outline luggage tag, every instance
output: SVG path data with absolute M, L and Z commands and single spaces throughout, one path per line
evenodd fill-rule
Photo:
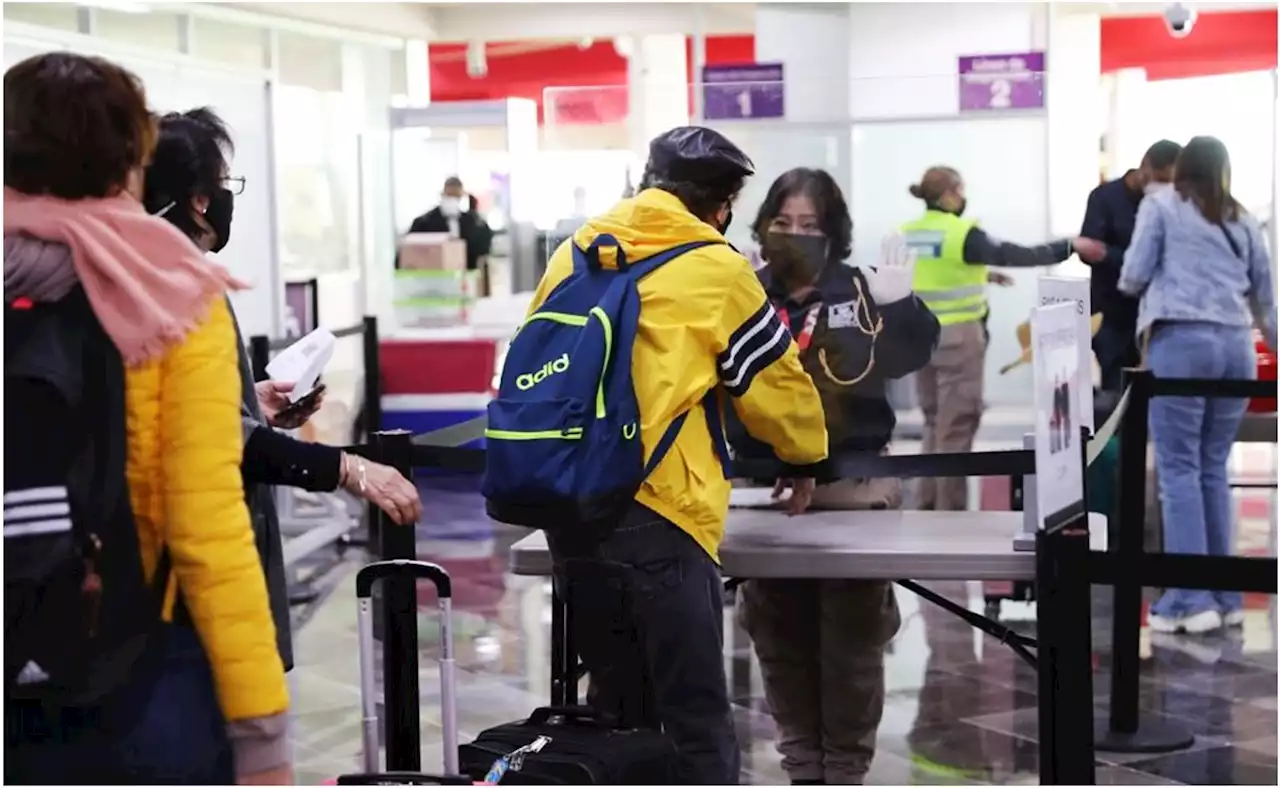
M 539 736 L 534 741 L 515 750 L 497 759 L 486 774 L 483 783 L 489 785 L 496 785 L 500 783 L 504 775 L 509 771 L 520 771 L 527 755 L 541 751 L 552 739 L 547 736 Z

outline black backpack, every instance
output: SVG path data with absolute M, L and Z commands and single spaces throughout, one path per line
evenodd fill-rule
M 158 622 L 170 565 L 167 550 L 162 554 L 152 583 L 146 582 L 126 480 L 125 372 L 121 357 L 97 320 L 82 289 L 78 287 L 59 302 L 33 304 L 25 299 L 6 304 L 4 335 L 4 642 L 6 698 L 82 707 L 101 699 L 128 679 Z

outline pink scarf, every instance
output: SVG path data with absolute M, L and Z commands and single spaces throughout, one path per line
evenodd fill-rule
M 5 187 L 3 208 L 6 245 L 10 236 L 17 233 L 68 247 L 76 278 L 83 287 L 99 321 L 129 365 L 157 358 L 171 344 L 181 340 L 203 319 L 214 298 L 228 290 L 247 289 L 223 267 L 207 259 L 189 239 L 165 220 L 149 215 L 137 200 L 124 192 L 116 197 L 70 201 L 48 196 L 27 195 Z M 49 270 L 48 277 L 58 277 L 60 272 Z M 56 260 L 58 255 L 45 255 L 47 259 Z M 6 280 L 10 272 L 6 258 Z M 37 277 L 45 272 L 28 272 Z

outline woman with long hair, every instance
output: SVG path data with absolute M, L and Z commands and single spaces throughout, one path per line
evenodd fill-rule
M 1231 194 L 1231 168 L 1227 149 L 1216 137 L 1193 137 L 1176 160 L 1173 186 L 1144 198 L 1119 280 L 1119 290 L 1141 299 L 1137 331 L 1148 338 L 1148 367 L 1159 378 L 1255 379 L 1255 348 L 1251 328 L 1257 324 L 1271 348 L 1276 348 L 1276 310 L 1270 259 L 1260 227 Z M 1150 402 L 1150 423 L 1162 509 L 1165 551 L 1190 554 L 1229 555 L 1233 553 L 1232 500 L 1227 478 L 1227 461 L 1248 403 L 1237 398 L 1159 397 Z M 1150 625 L 1155 631 L 1201 633 L 1244 622 L 1240 593 L 1168 588 L 1152 609 Z
M 123 425 L 123 468 L 144 576 L 166 591 L 142 651 L 119 684 L 89 705 L 71 706 L 39 700 L 6 700 L 5 778 L 10 783 L 211 784 L 292 782 L 287 736 L 288 693 L 241 479 L 240 396 L 233 324 L 224 299 L 225 290 L 244 287 L 164 220 L 149 216 L 141 201 L 142 173 L 155 145 L 155 128 L 139 78 L 107 60 L 54 52 L 29 58 L 4 73 L 5 304 L 33 310 L 83 293 L 123 372 L 119 383 Z M 30 440 L 6 428 L 6 454 L 32 453 L 15 441 Z M 101 595 L 109 600 L 115 585 L 104 575 Z
M 797 168 L 782 175 L 772 185 L 751 228 L 767 263 L 760 275 L 773 309 L 795 339 L 804 368 L 814 381 L 822 401 L 831 453 L 886 450 L 897 420 L 886 396 L 886 382 L 910 374 L 928 362 L 939 335 L 939 321 L 912 291 L 913 257 L 897 233 L 886 238 L 877 267 L 851 267 L 852 223 L 846 202 L 835 180 L 824 170 Z M 861 784 L 870 766 L 885 698 L 884 649 L 901 622 L 891 583 L 879 581 L 844 580 L 751 580 L 742 587 L 741 617 L 759 658 L 767 697 L 777 726 L 784 769 L 795 784 Z M 902 504 L 901 482 L 895 479 L 842 479 L 831 477 L 777 482 L 775 497 L 792 487 L 786 506 L 796 515 L 809 508 L 835 510 L 898 509 Z M 773 453 L 731 418 L 728 433 L 739 457 L 773 458 Z

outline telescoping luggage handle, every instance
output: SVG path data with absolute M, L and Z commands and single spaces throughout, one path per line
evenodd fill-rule
M 455 668 L 451 600 L 451 578 L 443 568 L 432 563 L 400 559 L 372 563 L 360 569 L 356 576 L 359 658 L 362 708 L 363 758 L 366 773 L 379 773 L 379 744 L 376 694 L 372 602 L 373 587 L 380 580 L 396 577 L 430 580 L 436 588 L 441 618 L 440 626 L 442 649 L 440 662 L 442 723 L 445 773 L 455 776 L 459 771 Z

